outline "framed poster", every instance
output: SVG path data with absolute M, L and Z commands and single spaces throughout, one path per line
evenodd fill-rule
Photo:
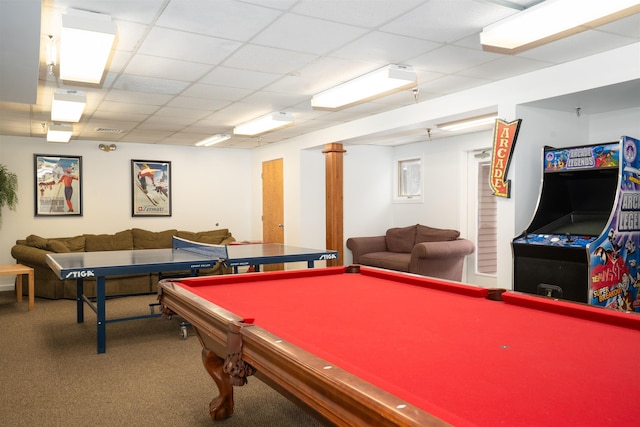
M 35 186 L 34 190 L 35 196 L 35 216 L 82 216 L 82 156 L 67 156 L 34 154 L 34 160 Z
M 172 177 L 171 172 L 171 162 L 163 161 L 131 160 L 132 184 L 132 216 L 171 216 L 171 181 Z

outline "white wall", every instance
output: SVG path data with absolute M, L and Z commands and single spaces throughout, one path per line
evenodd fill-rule
M 157 231 L 173 228 L 194 231 L 229 228 L 237 240 L 254 238 L 250 217 L 252 212 L 250 154 L 248 150 L 218 149 L 142 144 L 118 144 L 118 150 L 108 153 L 98 150 L 98 141 L 72 141 L 68 144 L 49 144 L 42 138 L 0 136 L 0 162 L 18 175 L 19 201 L 16 212 L 3 208 L 0 232 L 0 264 L 16 263 L 9 253 L 16 240 L 35 234 L 45 237 L 62 237 L 88 233 L 112 233 L 134 227 Z M 35 153 L 41 154 L 82 156 L 83 216 L 34 217 L 34 158 Z M 132 159 L 171 161 L 172 173 L 172 217 L 131 217 L 131 163 Z M 12 283 L 13 278 L 0 276 L 0 285 Z
M 343 255 L 345 266 L 353 262 L 351 251 L 346 248 L 346 240 L 350 237 L 383 235 L 387 229 L 394 225 L 393 210 L 390 203 L 392 198 L 393 149 L 389 147 L 369 146 L 347 146 L 344 158 L 344 221 L 343 225 L 345 245 Z
M 619 140 L 621 136 L 631 136 L 636 138 L 640 138 L 640 100 L 638 100 L 638 108 L 610 112 L 592 115 L 589 121 L 589 136 L 591 143 L 598 143 L 610 141 L 615 141 Z

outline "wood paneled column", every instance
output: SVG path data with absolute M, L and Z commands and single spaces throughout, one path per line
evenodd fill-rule
M 327 266 L 339 266 L 343 265 L 343 250 L 344 246 L 343 237 L 343 156 L 346 151 L 340 143 L 325 144 L 323 152 L 325 155 L 325 179 L 326 183 L 325 187 L 326 211 L 326 249 L 338 251 L 338 259 L 327 261 Z

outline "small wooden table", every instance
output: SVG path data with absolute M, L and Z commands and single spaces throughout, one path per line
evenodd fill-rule
M 20 264 L 13 264 L 11 265 L 0 265 L 0 276 L 7 275 L 16 275 L 16 290 L 17 302 L 22 302 L 22 275 L 28 275 L 28 299 L 29 297 L 28 307 L 29 311 L 34 310 L 34 273 L 33 268 Z

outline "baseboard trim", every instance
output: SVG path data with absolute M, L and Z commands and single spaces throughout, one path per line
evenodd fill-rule
M 14 291 L 15 289 L 15 285 L 13 284 L 0 284 L 0 292 L 5 291 Z

